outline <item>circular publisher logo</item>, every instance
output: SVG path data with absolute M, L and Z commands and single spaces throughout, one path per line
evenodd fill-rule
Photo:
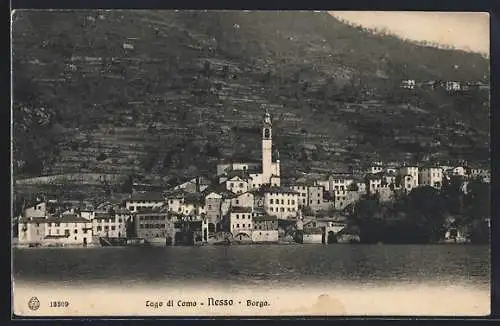
M 28 307 L 32 310 L 34 311 L 39 309 L 40 305 L 40 302 L 37 297 L 32 297 L 28 302 Z

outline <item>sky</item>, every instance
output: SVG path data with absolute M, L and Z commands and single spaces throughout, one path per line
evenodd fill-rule
M 456 48 L 468 51 L 482 53 L 489 56 L 489 14 L 477 12 L 392 12 L 362 11 L 329 11 L 331 15 L 368 28 L 385 28 L 394 34 L 411 40 L 435 42 L 442 44 L 453 46 Z

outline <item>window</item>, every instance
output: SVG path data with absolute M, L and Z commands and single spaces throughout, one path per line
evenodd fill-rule
M 239 219 L 239 214 L 236 214 L 236 219 Z
M 239 200 L 237 198 L 235 201 L 236 205 L 240 204 L 239 203 Z
M 115 225 L 111 226 L 111 230 L 115 231 L 113 230 L 115 230 L 115 226 L 113 226 Z
M 122 219 L 120 217 L 118 220 L 118 223 L 122 223 Z
M 84 229 L 83 232 L 85 234 L 87 234 L 87 229 Z
M 270 204 L 273 204 L 274 202 L 274 200 L 272 199 L 270 199 Z
M 257 225 L 256 226 L 255 224 L 254 229 L 257 229 Z
M 56 234 L 59 234 L 59 229 L 56 229 Z
M 144 228 L 144 224 L 140 224 L 140 228 Z
M 288 198 L 287 203 L 289 206 L 290 204 L 290 200 Z
M 320 204 L 320 200 L 319 201 L 318 199 L 317 204 Z
M 284 212 L 284 208 L 282 206 L 280 209 L 281 212 Z
M 102 227 L 101 226 L 97 226 L 97 231 L 101 231 L 102 229 Z
M 74 234 L 77 234 L 78 232 L 78 230 L 76 228 L 74 231 Z
M 74 240 L 77 240 L 77 237 L 75 235 Z
M 211 210 L 212 209 L 212 205 L 208 205 L 208 209 Z
M 239 183 L 239 187 L 242 188 L 243 187 L 243 183 Z
M 107 227 L 106 225 L 104 228 L 105 231 L 108 231 L 109 229 L 108 225 Z
M 281 202 L 282 205 L 284 205 L 284 199 L 282 199 Z
M 273 212 L 274 211 L 273 207 L 270 207 L 270 211 Z
M 242 224 L 243 229 L 245 226 L 245 224 Z
M 239 224 L 237 224 L 237 228 L 239 228 Z

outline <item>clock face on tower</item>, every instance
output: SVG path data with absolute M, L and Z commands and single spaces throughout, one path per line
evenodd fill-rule
M 269 139 L 270 137 L 270 129 L 266 128 L 264 130 L 264 138 Z

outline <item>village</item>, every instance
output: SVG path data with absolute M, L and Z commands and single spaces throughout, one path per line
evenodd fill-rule
M 43 246 L 120 246 L 149 245 L 153 246 L 255 244 L 278 243 L 282 244 L 345 243 L 360 243 L 360 236 L 347 228 L 347 215 L 360 199 L 373 195 L 381 202 L 389 202 L 399 194 L 407 194 L 419 187 L 441 188 L 444 182 L 458 176 L 461 181 L 461 191 L 466 193 L 468 180 L 476 180 L 490 184 L 490 169 L 468 166 L 444 166 L 427 163 L 419 165 L 377 162 L 372 162 L 364 173 L 355 173 L 351 171 L 332 172 L 319 179 L 299 178 L 293 181 L 282 182 L 280 167 L 279 151 L 273 148 L 271 115 L 266 111 L 262 124 L 262 162 L 247 162 L 225 161 L 218 163 L 214 179 L 196 176 L 169 189 L 152 190 L 146 185 L 136 184 L 132 193 L 121 201 L 103 200 L 99 203 L 81 201 L 61 202 L 54 198 L 37 198 L 35 202 L 25 204 L 22 215 L 14 219 L 17 227 L 13 245 L 30 247 Z M 457 242 L 458 233 L 450 228 L 444 236 L 445 240 Z

